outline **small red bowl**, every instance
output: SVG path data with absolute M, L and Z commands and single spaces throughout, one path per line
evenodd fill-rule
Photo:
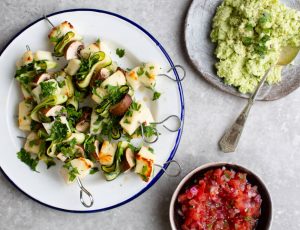
M 252 185 L 256 185 L 258 189 L 259 195 L 260 193 L 262 199 L 261 210 L 261 214 L 259 218 L 255 230 L 266 230 L 271 228 L 272 212 L 272 204 L 270 195 L 266 187 L 260 178 L 252 172 L 242 166 L 234 164 L 226 163 L 208 163 L 197 168 L 193 170 L 188 174 L 184 177 L 177 187 L 172 197 L 170 205 L 169 214 L 170 222 L 172 230 L 177 230 L 181 229 L 181 226 L 183 222 L 183 218 L 179 215 L 178 210 L 179 210 L 178 195 L 183 193 L 185 190 L 193 185 L 195 180 L 201 179 L 207 171 L 214 169 L 225 167 L 228 169 L 231 169 L 238 172 L 246 173 L 248 182 Z

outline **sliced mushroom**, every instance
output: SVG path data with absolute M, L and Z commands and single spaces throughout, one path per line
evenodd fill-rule
M 93 158 L 97 161 L 99 161 L 98 152 L 99 154 L 99 141 L 97 140 L 95 140 L 94 144 L 95 150 L 92 154 Z
M 91 80 L 90 82 L 90 86 L 92 87 L 96 87 L 98 82 L 100 82 L 100 83 L 106 79 L 110 76 L 110 71 L 108 69 L 104 68 L 101 69 L 101 70 L 97 72 L 93 75 Z
M 128 72 L 120 67 L 117 67 L 116 71 L 121 71 L 124 75 L 125 77 L 127 73 Z
M 51 107 L 47 107 L 40 110 L 39 112 L 44 114 L 46 117 L 50 117 L 50 116 L 54 117 L 60 114 L 61 112 L 64 108 L 64 106 L 58 105 Z
M 76 129 L 78 132 L 82 132 L 82 133 L 86 132 L 89 128 L 90 127 L 90 123 L 87 121 L 83 120 L 79 122 L 76 124 Z
M 91 116 L 92 110 L 90 107 L 83 107 L 82 110 L 83 110 L 81 118 L 79 120 L 76 125 L 76 130 L 79 132 L 85 132 L 89 129 L 90 125 Z
M 127 172 L 135 166 L 135 159 L 134 152 L 130 149 L 132 148 L 127 148 L 125 152 L 125 158 L 122 162 L 122 170 L 123 172 Z
M 42 82 L 47 81 L 45 80 L 49 80 L 51 79 L 51 75 L 47 73 L 43 73 L 41 74 L 40 74 L 36 76 L 35 77 L 33 80 L 33 85 L 36 86 L 40 84 Z
M 72 41 L 74 42 L 70 42 L 64 49 L 64 52 L 66 60 L 69 60 L 78 58 L 78 53 L 79 53 L 78 51 L 82 49 L 83 49 L 83 43 L 80 41 Z
M 116 116 L 120 116 L 124 115 L 130 106 L 132 102 L 132 99 L 130 95 L 128 94 L 126 94 L 122 100 L 118 103 L 114 105 L 110 108 L 110 113 Z
M 76 150 L 76 154 L 77 152 L 80 156 L 84 157 L 84 148 L 80 145 L 75 145 L 74 148 Z

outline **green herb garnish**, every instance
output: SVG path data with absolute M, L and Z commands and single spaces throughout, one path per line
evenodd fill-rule
M 79 175 L 78 169 L 75 166 L 74 168 L 70 162 L 68 162 L 66 163 L 62 166 L 68 170 L 69 179 L 71 182 L 75 180 L 74 179 L 78 176 L 76 175 Z
M 90 170 L 89 174 L 93 175 L 94 174 L 99 171 L 99 168 L 98 167 L 94 167 Z
M 56 88 L 56 83 L 51 81 L 45 81 L 47 82 L 42 82 L 40 83 L 41 89 L 41 96 L 44 98 L 49 96 L 53 94 Z
M 30 152 L 29 154 L 23 147 L 17 154 L 18 158 L 24 163 L 30 167 L 32 171 L 39 172 L 36 170 L 37 164 L 38 166 L 39 159 L 37 158 L 31 158 Z
M 140 67 L 137 72 L 137 74 L 139 77 L 143 75 L 144 73 L 145 72 L 143 67 Z
M 252 44 L 253 42 L 252 38 L 250 37 L 244 37 L 243 36 L 242 41 L 245 46 L 248 46 Z
M 125 49 L 123 49 L 117 48 L 116 50 L 116 54 L 120 57 L 118 58 L 122 58 L 125 54 Z
M 154 101 L 160 98 L 161 94 L 162 93 L 160 93 L 156 91 L 155 91 L 153 95 L 152 101 Z
M 125 114 L 125 116 L 130 117 L 132 117 L 133 112 L 135 111 L 139 111 L 139 110 L 141 107 L 141 105 L 134 101 L 133 101 L 129 108 Z
M 271 20 L 271 15 L 268 13 L 264 12 L 260 18 L 259 18 L 258 22 L 261 24 L 263 24 Z
M 60 141 L 64 140 L 67 137 L 68 129 L 67 125 L 62 123 L 58 120 L 56 120 L 52 126 L 51 129 L 51 134 L 49 139 L 51 140 Z

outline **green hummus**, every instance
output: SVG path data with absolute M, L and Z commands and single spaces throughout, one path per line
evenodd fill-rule
M 289 46 L 294 47 L 300 46 L 300 12 L 287 7 L 276 0 L 224 0 L 222 4 L 219 6 L 213 19 L 213 28 L 211 32 L 211 38 L 213 42 L 217 43 L 217 47 L 215 53 L 219 60 L 216 64 L 217 72 L 218 76 L 223 79 L 226 84 L 237 87 L 240 92 L 245 93 L 253 92 L 261 78 L 270 67 L 277 62 L 280 55 L 281 47 Z M 267 81 L 270 85 L 281 81 L 281 66 L 277 66 L 271 70 Z

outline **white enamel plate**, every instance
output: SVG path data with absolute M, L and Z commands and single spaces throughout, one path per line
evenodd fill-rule
M 0 90 L 0 137 L 1 154 L 0 163 L 3 174 L 20 190 L 33 199 L 47 206 L 61 210 L 75 212 L 85 212 L 102 211 L 119 206 L 132 200 L 150 188 L 163 174 L 162 170 L 155 168 L 154 175 L 150 182 L 145 183 L 135 173 L 131 172 L 122 175 L 110 182 L 105 181 L 101 173 L 87 176 L 83 181 L 85 187 L 94 195 L 94 205 L 90 208 L 85 208 L 79 201 L 79 188 L 76 183 L 69 185 L 65 184 L 59 172 L 61 165 L 57 165 L 47 170 L 43 162 L 39 163 L 37 170 L 41 173 L 36 173 L 18 159 L 16 154 L 23 145 L 23 141 L 16 137 L 26 135 L 18 129 L 17 124 L 18 104 L 22 99 L 18 84 L 14 78 L 16 61 L 24 52 L 28 44 L 33 51 L 40 50 L 53 50 L 48 41 L 47 35 L 51 27 L 47 21 L 41 18 L 25 28 L 11 40 L 1 53 L 0 62 L 0 75 L 1 79 Z M 111 56 L 122 68 L 132 68 L 143 62 L 157 62 L 162 68 L 160 73 L 166 73 L 168 69 L 174 66 L 172 61 L 164 49 L 154 37 L 137 24 L 119 15 L 105 11 L 90 9 L 74 9 L 55 13 L 47 16 L 55 26 L 66 20 L 71 22 L 79 33 L 84 36 L 84 40 L 86 44 L 101 38 L 102 41 L 106 41 L 111 49 Z M 159 121 L 172 114 L 179 116 L 183 125 L 184 111 L 184 105 L 182 88 L 180 82 L 173 81 L 160 75 L 157 81 L 157 90 L 163 94 L 157 102 L 153 102 L 145 96 L 149 93 L 146 88 L 139 93 L 140 99 L 146 100 L 156 120 Z M 161 164 L 173 158 L 179 144 L 182 131 L 182 127 L 178 132 L 170 133 L 161 126 L 157 127 L 161 134 L 159 139 L 153 146 L 157 158 L 156 163 Z M 124 48 L 126 53 L 122 59 L 115 55 L 116 48 Z M 178 73 L 174 70 L 168 74 L 175 79 L 179 79 Z

